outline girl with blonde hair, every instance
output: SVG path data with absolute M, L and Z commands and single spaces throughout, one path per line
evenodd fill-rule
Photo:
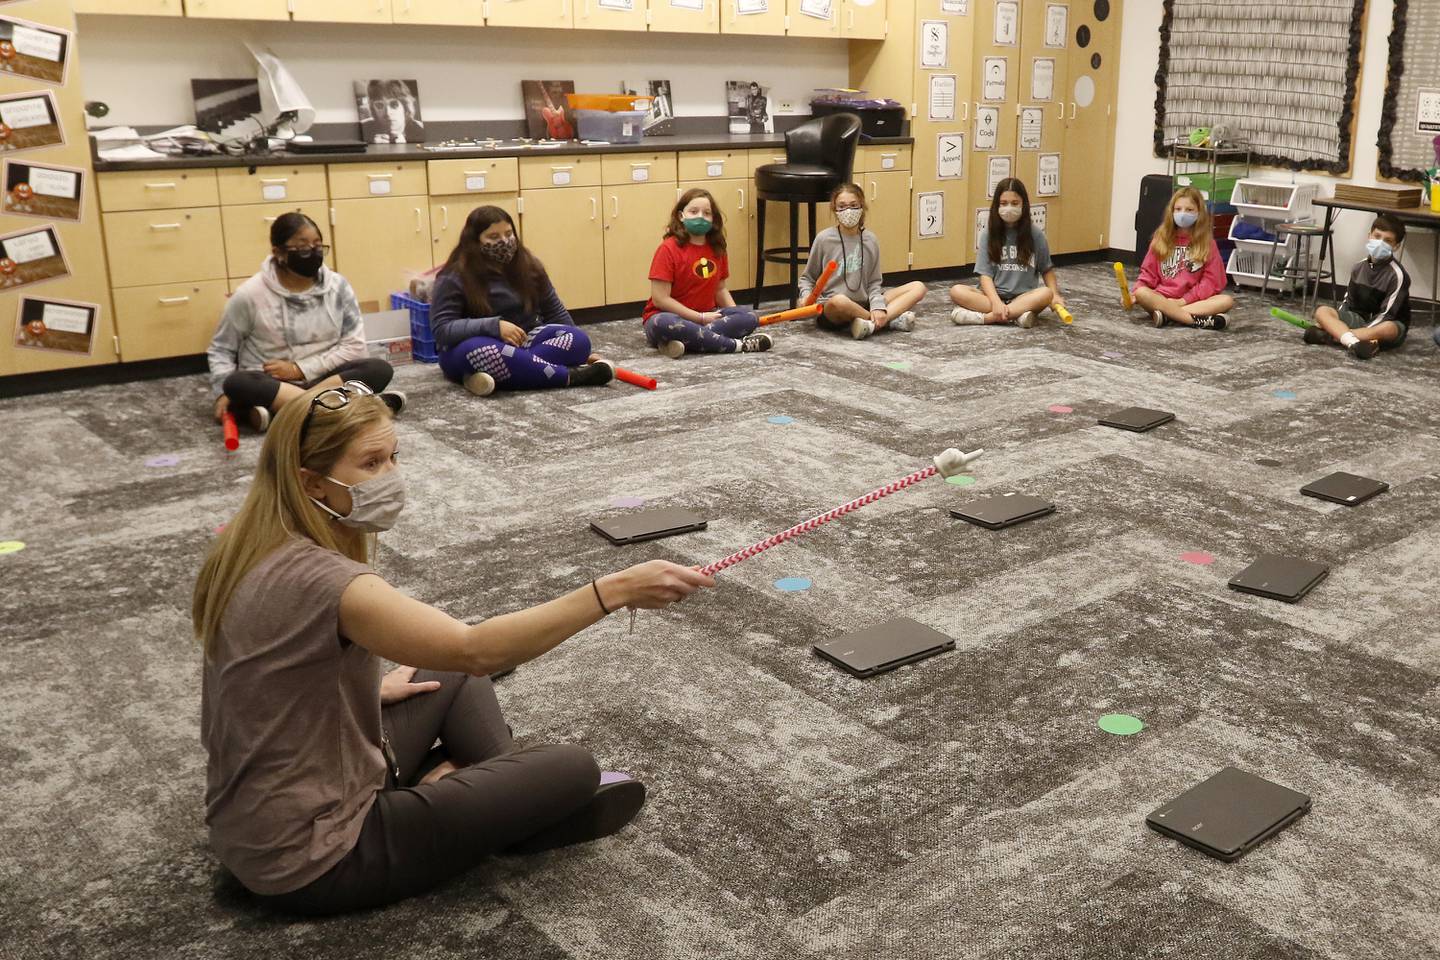
M 1193 186 L 1179 188 L 1172 196 L 1166 217 L 1154 234 L 1142 264 L 1140 277 L 1132 291 L 1134 301 L 1149 312 L 1156 327 L 1162 327 L 1171 321 L 1199 329 L 1223 330 L 1227 323 L 1226 312 L 1234 308 L 1234 299 L 1226 292 L 1227 276 L 1213 233 L 1212 221 L 1202 195 Z

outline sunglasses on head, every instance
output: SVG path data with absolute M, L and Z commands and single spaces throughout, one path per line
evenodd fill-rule
M 373 396 L 374 392 L 366 383 L 356 380 L 349 380 L 337 387 L 329 388 L 318 393 L 312 399 L 300 432 L 300 438 L 302 445 L 317 406 L 334 411 L 342 409 L 350 403 L 352 397 Z

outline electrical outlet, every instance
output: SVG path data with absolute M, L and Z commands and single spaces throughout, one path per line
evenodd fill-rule
M 780 100 L 776 107 L 777 114 L 791 114 L 795 113 L 795 105 L 792 101 L 784 100 Z

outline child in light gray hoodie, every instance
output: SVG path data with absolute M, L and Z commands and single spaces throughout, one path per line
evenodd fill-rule
M 830 204 L 838 225 L 821 231 L 814 239 L 806 268 L 798 283 L 798 296 L 804 301 L 814 289 L 830 261 L 838 265 L 818 297 L 825 309 L 817 318 L 817 325 L 837 329 L 848 329 L 855 339 L 863 339 L 880 329 L 911 330 L 915 321 L 913 309 L 926 295 L 924 283 L 914 281 L 888 291 L 882 290 L 882 272 L 878 242 L 874 233 L 864 228 L 868 207 L 862 187 L 846 182 L 832 192 Z

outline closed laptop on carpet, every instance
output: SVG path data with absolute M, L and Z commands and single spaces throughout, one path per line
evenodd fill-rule
M 1301 599 L 1328 574 L 1328 566 L 1310 561 L 1273 554 L 1263 554 L 1229 581 L 1229 588 L 1242 592 L 1294 603 Z
M 952 516 L 992 529 L 999 529 L 1055 512 L 1055 506 L 1047 501 L 1028 495 L 1012 493 L 979 499 L 950 510 Z
M 1144 432 L 1175 419 L 1175 415 L 1169 412 L 1140 407 L 1129 407 L 1109 414 L 1099 420 L 1099 424 L 1135 432 Z
M 1300 491 L 1304 495 L 1339 503 L 1349 506 L 1353 506 L 1389 489 L 1388 483 L 1344 472 L 1335 472 L 1303 486 Z
M 915 662 L 954 648 L 954 640 L 912 619 L 902 617 L 886 621 L 826 642 L 813 644 L 816 653 L 857 677 L 866 678 Z
M 1148 827 L 1217 859 L 1233 862 L 1310 810 L 1311 797 L 1233 767 L 1227 767 L 1146 816 Z
M 648 510 L 591 522 L 590 527 L 617 545 L 661 538 L 704 529 L 708 522 L 685 508 L 668 507 Z

